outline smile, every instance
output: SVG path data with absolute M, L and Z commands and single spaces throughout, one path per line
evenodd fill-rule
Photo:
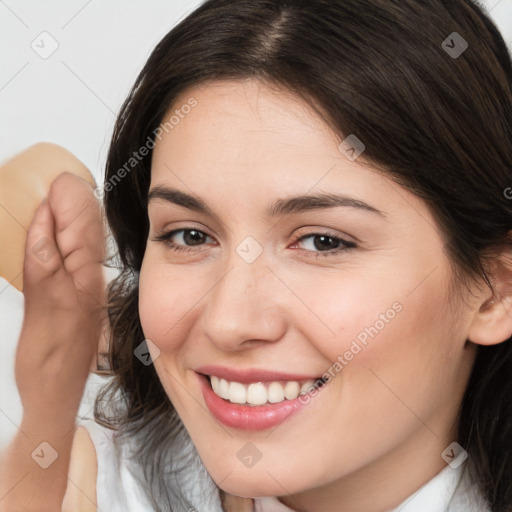
M 221 398 L 235 404 L 254 406 L 284 402 L 284 400 L 295 400 L 299 395 L 303 395 L 313 390 L 318 388 L 324 384 L 321 378 L 316 380 L 311 379 L 300 381 L 293 380 L 287 381 L 259 382 L 245 384 L 234 381 L 229 381 L 214 375 L 209 376 L 210 383 L 214 393 Z
M 280 424 L 323 394 L 325 388 L 328 387 L 322 378 L 305 375 L 290 375 L 276 372 L 251 370 L 243 371 L 218 367 L 202 367 L 195 370 L 206 406 L 214 418 L 225 426 L 242 430 L 258 431 L 274 427 Z

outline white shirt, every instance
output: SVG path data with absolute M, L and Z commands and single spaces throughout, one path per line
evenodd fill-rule
M 87 429 L 94 444 L 98 463 L 97 488 L 97 505 L 99 510 L 113 512 L 154 512 L 141 487 L 129 468 L 129 458 L 126 451 L 126 446 L 115 442 L 112 431 L 97 424 L 92 420 L 83 420 L 79 423 Z M 470 481 L 468 472 L 463 472 L 466 462 L 454 470 L 448 465 L 428 482 L 397 507 L 389 512 L 490 512 L 475 484 Z M 181 475 L 182 489 L 197 512 L 223 512 L 217 487 L 208 476 L 203 466 L 198 462 L 197 466 L 187 468 L 186 474 Z M 283 504 L 276 498 L 254 498 L 254 512 L 295 512 Z
M 479 493 L 475 485 L 470 482 L 467 473 L 463 476 L 463 470 L 466 464 L 464 463 L 454 470 L 448 465 L 433 478 L 395 508 L 387 512 L 491 512 Z M 258 498 L 255 504 L 255 512 L 291 512 L 290 508 L 286 507 L 275 498 Z

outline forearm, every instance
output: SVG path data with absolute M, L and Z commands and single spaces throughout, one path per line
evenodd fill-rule
M 76 423 L 63 416 L 57 420 L 51 411 L 41 411 L 37 414 L 34 413 L 25 416 L 19 430 L 2 456 L 0 467 L 0 512 L 60 512 L 68 481 L 67 477 L 72 443 Z

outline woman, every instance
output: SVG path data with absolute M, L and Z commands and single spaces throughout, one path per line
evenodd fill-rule
M 235 509 L 317 511 L 465 510 L 504 512 L 512 510 L 511 404 L 512 318 L 511 202 L 506 191 L 512 182 L 512 66 L 502 38 L 481 9 L 470 1 L 257 1 L 209 0 L 172 30 L 152 52 L 118 118 L 108 160 L 103 193 L 107 218 L 118 247 L 122 274 L 109 288 L 111 334 L 110 363 L 115 379 L 97 399 L 96 420 L 119 431 L 107 438 L 103 427 L 87 423 L 98 457 L 98 508 L 117 510 L 208 510 Z

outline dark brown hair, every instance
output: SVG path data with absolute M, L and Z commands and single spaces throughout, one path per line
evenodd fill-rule
M 115 379 L 97 400 L 96 419 L 140 440 L 138 460 L 144 472 L 145 483 L 156 510 L 179 510 L 177 498 L 166 484 L 165 458 L 170 455 L 184 429 L 159 381 L 153 366 L 145 366 L 132 354 L 144 338 L 138 315 L 138 277 L 148 234 L 147 199 L 151 168 L 151 152 L 113 183 L 132 155 L 150 140 L 175 99 L 188 88 L 214 80 L 255 78 L 286 88 L 313 104 L 340 137 L 354 133 L 366 144 L 364 159 L 428 203 L 447 242 L 447 251 L 460 279 L 485 276 L 486 261 L 497 248 L 511 250 L 508 235 L 512 227 L 512 203 L 503 192 L 512 185 L 512 69 L 510 56 L 498 30 L 478 5 L 468 0 L 209 0 L 171 30 L 153 51 L 121 109 L 111 143 L 105 176 L 105 212 L 118 249 L 121 274 L 109 287 L 111 331 L 109 365 Z M 512 511 L 512 344 L 509 340 L 494 346 L 479 346 L 475 363 L 461 407 L 457 441 L 468 451 L 480 489 L 493 512 Z M 469 45 L 460 56 L 450 52 L 455 32 Z

